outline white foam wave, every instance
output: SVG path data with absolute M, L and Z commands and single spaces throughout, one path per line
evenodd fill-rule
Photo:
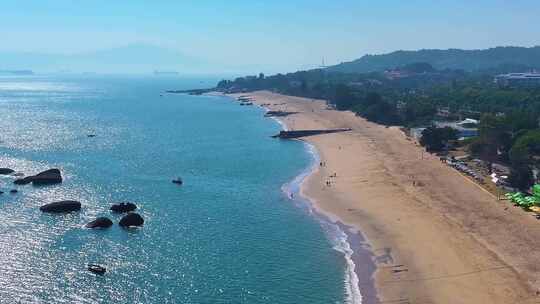
M 333 249 L 343 254 L 346 262 L 346 267 L 344 276 L 346 299 L 346 303 L 351 304 L 362 304 L 362 297 L 359 285 L 359 279 L 355 270 L 356 266 L 352 257 L 354 253 L 348 240 L 348 236 L 337 224 L 333 222 L 326 216 L 317 212 L 312 203 L 307 197 L 301 196 L 300 188 L 302 184 L 308 176 L 318 169 L 320 158 L 315 147 L 311 144 L 305 143 L 306 150 L 312 157 L 312 164 L 305 170 L 291 181 L 282 187 L 283 192 L 289 197 L 302 197 L 299 201 L 304 202 L 310 213 L 314 215 L 321 225 L 323 230 L 333 246 Z

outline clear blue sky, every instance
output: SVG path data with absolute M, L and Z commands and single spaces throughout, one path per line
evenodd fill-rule
M 143 42 L 178 50 L 184 53 L 218 62 L 237 64 L 259 64 L 292 70 L 319 64 L 323 56 L 330 63 L 352 60 L 368 53 L 382 53 L 400 49 L 439 48 L 484 48 L 502 45 L 534 46 L 540 44 L 540 0 L 455 0 L 451 1 L 419 0 L 381 0 L 377 1 L 357 0 L 270 0 L 266 1 L 250 0 L 147 1 L 137 0 L 90 0 L 86 1 L 62 0 L 2 0 L 0 4 L 0 50 L 63 53 L 77 53 Z

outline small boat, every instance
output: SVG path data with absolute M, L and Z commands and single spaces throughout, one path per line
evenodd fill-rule
M 172 183 L 176 184 L 181 185 L 183 184 L 183 180 L 179 177 L 177 179 L 173 179 L 172 182 Z
M 102 266 L 95 264 L 89 264 L 88 266 L 88 270 L 91 272 L 101 275 L 105 274 L 106 270 L 106 268 Z

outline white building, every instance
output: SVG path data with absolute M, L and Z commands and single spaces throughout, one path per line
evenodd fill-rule
M 503 87 L 533 87 L 540 86 L 540 73 L 534 72 L 529 73 L 515 73 L 505 74 L 499 75 L 495 77 L 495 83 Z

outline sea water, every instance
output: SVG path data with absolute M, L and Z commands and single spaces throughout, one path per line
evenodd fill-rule
M 263 108 L 242 106 L 227 97 L 165 94 L 165 90 L 212 86 L 213 80 L 150 77 L 46 76 L 0 77 L 0 167 L 9 167 L 26 174 L 33 174 L 49 168 L 60 168 L 65 179 L 62 184 L 42 187 L 13 185 L 14 176 L 0 176 L 0 214 L 0 303 L 343 303 L 359 297 L 351 295 L 349 263 L 321 222 L 290 198 L 281 188 L 307 169 L 313 159 L 302 142 L 277 140 L 270 137 L 281 129 L 274 120 L 263 118 Z M 126 230 L 116 225 L 122 216 L 109 213 L 112 202 L 133 201 L 146 222 L 142 228 Z M 64 215 L 42 214 L 38 206 L 58 200 L 79 200 L 82 204 L 81 212 Z M 87 230 L 84 225 L 99 216 L 108 216 L 116 223 L 107 230 Z M 86 270 L 89 263 L 101 264 L 108 269 L 103 277 Z M 181 187 L 170 182 L 180 176 L 185 182 Z M 16 194 L 7 193 L 14 188 L 20 191 Z

